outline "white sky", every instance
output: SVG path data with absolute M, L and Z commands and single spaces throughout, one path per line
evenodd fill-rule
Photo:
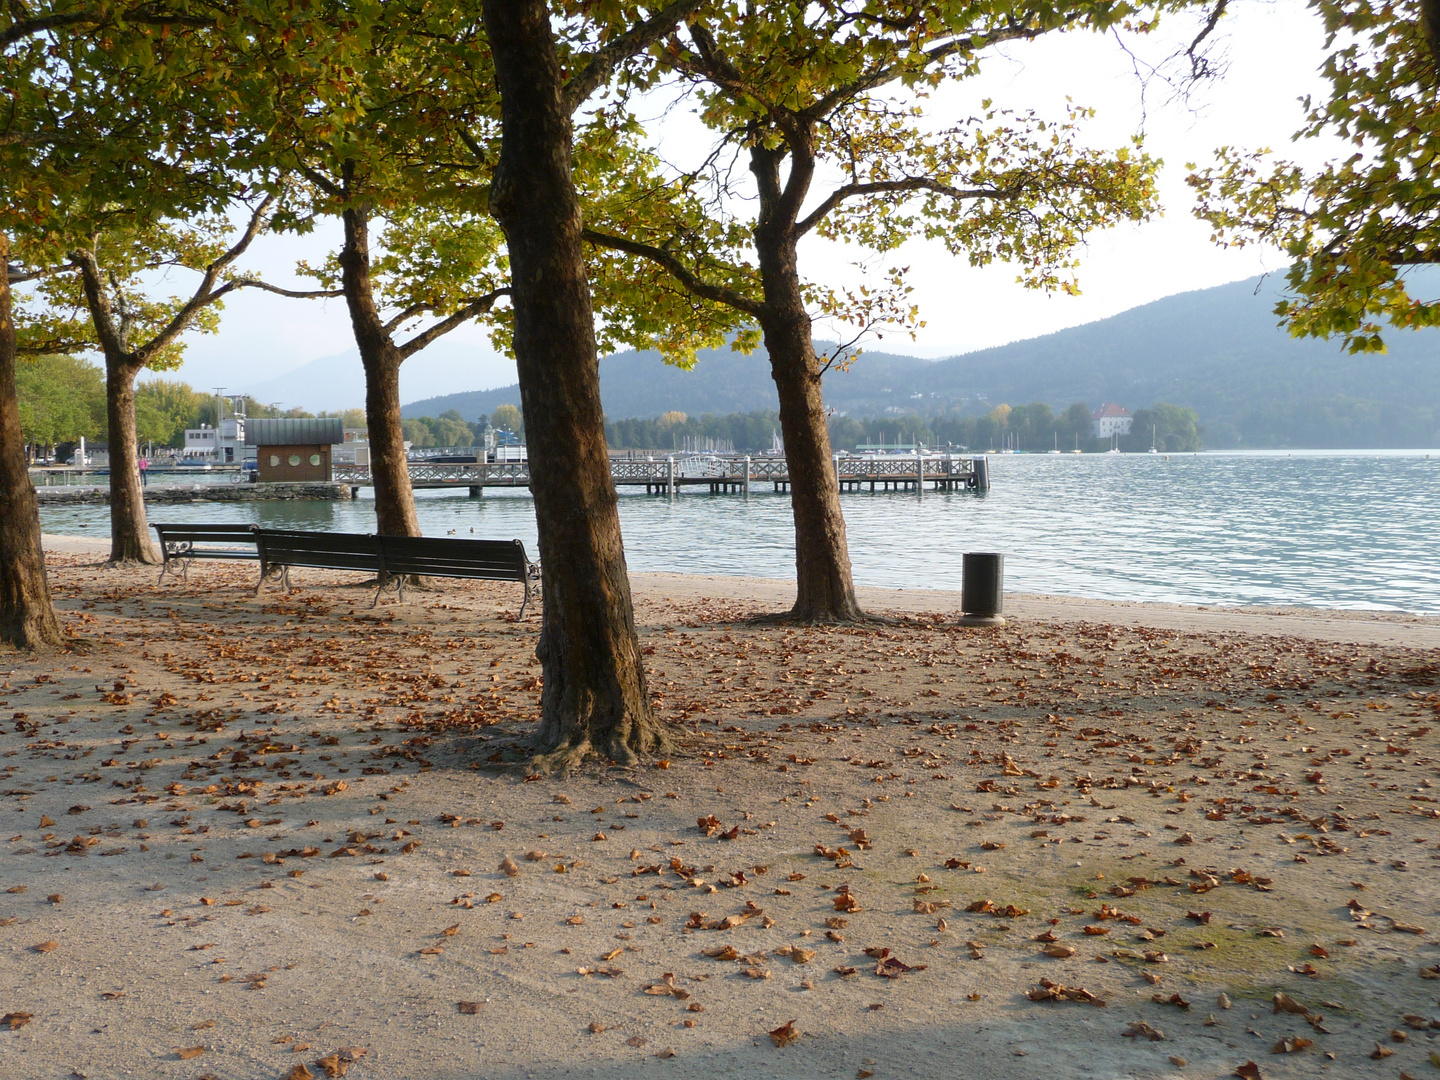
M 976 271 L 935 245 L 917 241 L 885 259 L 886 265 L 908 265 L 926 326 L 915 342 L 895 335 L 867 347 L 936 358 L 1042 334 L 1107 316 L 1165 296 L 1281 269 L 1284 261 L 1274 252 L 1221 250 L 1210 243 L 1208 226 L 1192 217 L 1186 163 L 1208 164 L 1215 146 L 1269 147 L 1311 163 L 1335 147 L 1289 143 L 1302 118 L 1301 95 L 1324 92 L 1316 71 L 1323 57 L 1319 22 L 1295 0 L 1238 5 L 1222 25 L 1219 41 L 1230 64 L 1226 78 L 1201 90 L 1188 107 L 1168 100 L 1164 86 L 1151 89 L 1143 122 L 1148 152 L 1165 160 L 1160 182 L 1164 214 L 1143 225 L 1127 225 L 1096 235 L 1082 254 L 1081 297 L 1034 293 L 1016 285 L 1014 269 L 999 265 Z M 1000 106 L 1060 119 L 1068 96 L 1100 112 L 1087 126 L 1091 145 L 1120 146 L 1143 125 L 1139 85 L 1129 59 L 1113 39 L 1077 33 L 1014 48 L 990 61 L 981 78 L 930 100 L 938 119 L 972 115 L 985 95 Z M 343 301 L 293 301 L 251 291 L 228 303 L 218 335 L 192 339 L 180 377 L 199 387 L 225 385 L 235 392 L 323 358 L 354 350 Z M 514 383 L 514 363 L 492 352 L 481 328 L 466 328 L 451 335 L 432 355 L 418 354 L 402 368 L 403 400 Z M 248 264 L 278 284 L 294 280 L 290 270 L 299 257 L 319 262 L 334 229 L 304 237 L 269 237 L 258 243 Z M 802 249 L 802 271 L 830 284 L 859 280 L 852 264 L 863 252 L 811 238 Z M 683 159 L 697 148 L 693 132 L 680 125 L 658 132 L 659 146 L 669 159 Z M 1165 36 L 1143 46 L 1156 59 L 1194 32 L 1193 24 L 1176 22 Z M 285 406 L 326 407 L 326 402 L 286 401 Z

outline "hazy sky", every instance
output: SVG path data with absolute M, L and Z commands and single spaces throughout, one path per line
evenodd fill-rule
M 926 326 L 915 342 L 895 335 L 869 347 L 928 356 L 945 356 L 1089 322 L 1158 298 L 1284 268 L 1275 252 L 1220 250 L 1210 242 L 1208 226 L 1192 217 L 1186 163 L 1208 163 L 1215 146 L 1268 147 L 1311 161 L 1330 148 L 1288 142 L 1303 115 L 1297 99 L 1307 92 L 1320 93 L 1321 32 L 1314 17 L 1294 0 L 1277 4 L 1244 3 L 1221 25 L 1220 44 L 1230 68 L 1223 81 L 1203 88 L 1187 106 L 1168 100 L 1165 88 L 1151 86 L 1144 109 L 1132 61 L 1113 39 L 1089 34 L 1051 35 L 1050 41 L 1016 46 L 989 61 L 982 78 L 932 99 L 927 107 L 943 118 L 971 116 L 986 95 L 1002 106 L 1059 119 L 1068 97 L 1100 112 L 1086 127 L 1090 145 L 1117 147 L 1143 126 L 1147 151 L 1165 160 L 1160 187 L 1166 213 L 1145 224 L 1123 226 L 1095 236 L 1082 254 L 1081 297 L 1047 296 L 1015 285 L 1015 270 L 1001 265 L 975 271 L 937 246 L 917 241 L 885 259 L 885 265 L 908 265 Z M 228 303 L 219 335 L 192 339 L 180 376 L 198 387 L 248 388 L 315 360 L 354 350 L 343 301 L 299 302 L 251 291 Z M 492 352 L 480 328 L 465 328 L 405 363 L 401 393 L 405 400 L 514 383 L 514 363 Z M 278 284 L 293 280 L 290 270 L 298 257 L 319 261 L 335 230 L 300 238 L 266 238 L 248 263 Z M 865 253 L 811 238 L 802 249 L 802 271 L 826 282 L 856 281 L 853 263 Z M 693 131 L 680 126 L 658 131 L 659 148 L 672 160 L 683 160 L 697 148 Z M 1195 28 L 1176 22 L 1164 38 L 1144 44 L 1154 59 Z M 322 401 L 285 401 L 287 406 L 327 407 Z

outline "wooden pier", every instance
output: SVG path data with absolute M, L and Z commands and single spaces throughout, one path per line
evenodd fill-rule
M 672 496 L 688 489 L 705 489 L 711 494 L 750 494 L 754 487 L 769 485 L 774 492 L 788 491 L 791 480 L 784 456 L 689 455 L 657 459 L 611 458 L 611 474 L 616 487 L 645 487 L 646 493 Z M 983 456 L 923 455 L 836 455 L 832 462 L 841 491 L 911 491 L 919 495 L 926 490 L 986 492 L 989 488 L 988 462 Z M 480 463 L 408 463 L 413 489 L 468 489 L 470 496 L 480 496 L 486 487 L 529 488 L 530 480 L 528 462 Z M 361 486 L 372 484 L 369 467 L 336 463 L 333 468 L 333 481 Z

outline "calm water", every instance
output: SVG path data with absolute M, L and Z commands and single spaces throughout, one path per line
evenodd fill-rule
M 1113 599 L 1224 605 L 1289 605 L 1440 613 L 1440 452 L 1323 453 L 1268 454 L 999 456 L 991 458 L 992 491 L 983 498 L 965 494 L 847 494 L 842 496 L 857 583 L 902 588 L 960 588 L 963 551 L 1003 551 L 1008 590 Z M 764 493 L 749 498 L 692 493 L 669 499 L 623 493 L 620 508 L 629 564 L 634 569 L 793 578 L 793 537 L 788 496 Z M 525 493 L 488 492 L 482 499 L 429 490 L 416 495 L 425 534 L 519 538 L 536 554 L 533 505 Z M 152 507 L 152 521 L 255 521 L 274 526 L 364 532 L 374 528 L 367 488 L 359 501 L 339 503 L 194 504 Z M 82 535 L 109 531 L 105 507 L 46 509 L 45 531 Z

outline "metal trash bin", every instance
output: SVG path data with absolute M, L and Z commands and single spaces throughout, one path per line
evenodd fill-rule
M 1003 610 L 1003 577 L 1004 555 L 999 553 L 965 553 L 963 557 L 962 576 L 961 625 L 1004 625 Z

